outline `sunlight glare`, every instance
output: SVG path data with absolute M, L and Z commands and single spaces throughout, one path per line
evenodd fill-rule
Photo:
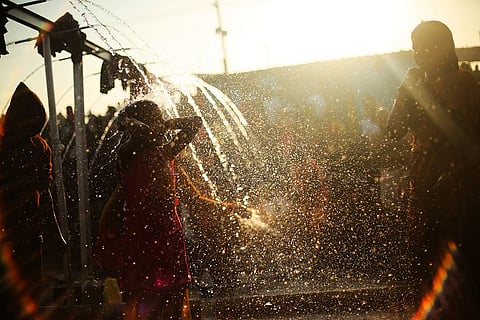
M 292 61 L 297 60 L 299 56 L 308 56 L 311 61 L 349 57 L 389 52 L 410 47 L 409 34 L 405 25 L 406 5 L 400 0 L 385 1 L 381 0 L 371 0 L 359 1 L 351 0 L 325 1 L 316 1 L 302 0 L 297 2 L 271 1 L 270 6 L 270 13 L 268 25 L 269 31 L 266 41 L 270 44 L 270 54 L 280 61 L 285 60 L 287 56 Z

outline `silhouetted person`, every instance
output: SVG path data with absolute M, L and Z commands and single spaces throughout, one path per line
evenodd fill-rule
M 173 159 L 194 138 L 202 123 L 200 117 L 187 117 L 164 120 L 158 105 L 148 100 L 140 100 L 129 105 L 119 114 L 118 127 L 129 138 L 120 146 L 119 157 L 120 187 L 125 189 L 125 208 L 124 215 L 125 239 L 122 247 L 123 263 L 120 268 L 120 283 L 124 292 L 127 306 L 126 319 L 181 319 L 183 301 L 188 297 L 187 287 L 191 280 L 187 260 L 184 232 L 177 211 L 177 203 Z M 164 138 L 168 130 L 172 135 L 172 140 Z M 101 226 L 101 232 L 109 226 Z
M 431 318 L 452 319 L 470 319 L 472 310 L 478 308 L 478 283 L 479 228 L 480 201 L 478 164 L 480 160 L 478 153 L 479 134 L 480 88 L 472 73 L 460 70 L 451 31 L 443 23 L 436 21 L 425 21 L 416 26 L 411 35 L 413 48 L 413 55 L 416 65 L 408 70 L 398 90 L 396 100 L 389 116 L 387 128 L 390 136 L 397 140 L 409 133 L 413 136 L 411 147 L 409 208 L 407 220 L 410 249 L 413 256 L 413 274 L 419 297 L 432 288 L 432 280 L 441 265 L 442 257 L 453 248 L 457 273 L 455 283 L 441 293 L 447 304 L 440 307 L 434 304 L 436 311 L 431 314 Z M 453 276 L 453 270 L 449 274 L 449 281 Z M 452 288 L 456 288 L 454 293 L 448 294 Z M 442 315 L 438 310 L 444 310 Z
M 53 252 L 62 252 L 64 246 L 55 216 L 50 187 L 52 180 L 52 173 L 51 150 L 48 144 L 39 134 L 46 121 L 46 114 L 40 99 L 21 82 L 16 88 L 5 116 L 0 144 L 0 236 L 4 273 L 2 273 L 2 286 L 8 288 L 10 297 L 20 304 L 22 310 L 17 310 L 16 318 L 28 318 L 27 313 L 35 314 L 37 305 L 44 302 L 48 296 L 42 272 L 44 256 L 51 257 Z M 4 308 L 14 307 L 14 303 Z M 60 260 L 63 255 L 59 254 Z
M 472 71 L 474 76 L 478 83 L 479 81 L 480 83 L 480 71 L 479 66 L 480 65 L 476 64 L 474 70 Z

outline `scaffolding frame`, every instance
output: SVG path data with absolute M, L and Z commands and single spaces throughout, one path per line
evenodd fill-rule
M 0 0 L 4 14 L 8 18 L 16 22 L 38 31 L 42 37 L 49 112 L 50 143 L 52 148 L 52 154 L 55 190 L 57 198 L 57 207 L 61 231 L 69 242 L 71 238 L 69 231 L 65 193 L 62 168 L 61 146 L 57 124 L 57 120 L 51 46 L 52 31 L 55 23 L 24 7 L 44 1 L 35 1 L 21 5 L 8 0 Z M 73 67 L 75 126 L 75 148 L 78 197 L 78 211 L 80 230 L 80 251 L 81 277 L 84 282 L 90 275 L 90 260 L 92 243 L 90 237 L 90 217 L 88 171 L 88 162 L 86 154 L 86 132 L 84 102 L 83 62 L 81 57 L 79 62 L 72 59 Z M 113 53 L 86 39 L 80 44 L 82 53 L 90 54 L 105 61 L 113 61 Z M 65 48 L 69 53 L 74 54 L 69 49 Z

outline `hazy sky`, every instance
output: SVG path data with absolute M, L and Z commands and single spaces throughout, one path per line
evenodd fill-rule
M 150 70 L 163 74 L 174 73 L 222 73 L 224 69 L 221 37 L 216 33 L 220 17 L 222 28 L 226 31 L 225 48 L 228 71 L 233 72 L 256 70 L 285 65 L 293 65 L 338 58 L 406 50 L 410 49 L 410 31 L 422 20 L 436 19 L 444 22 L 452 29 L 457 47 L 467 47 L 480 46 L 480 0 L 238 0 L 218 0 L 219 16 L 214 5 L 215 0 L 143 0 L 129 1 L 107 0 L 49 0 L 44 3 L 28 6 L 29 9 L 53 21 L 67 12 L 71 13 L 81 26 L 90 26 L 83 30 L 90 40 L 110 50 L 128 49 L 121 53 L 133 56 L 137 62 L 147 63 Z M 0 58 L 0 68 L 2 75 L 0 86 L 0 111 L 4 110 L 18 82 L 23 81 L 40 96 L 47 106 L 45 76 L 42 57 L 38 54 L 32 41 L 21 44 L 10 44 L 7 48 L 10 54 Z M 101 61 L 93 57 L 84 57 L 85 90 L 85 109 L 103 113 L 108 103 L 121 100 L 125 96 L 119 89 L 103 96 L 99 91 L 99 75 Z M 63 53 L 54 58 L 55 93 L 58 112 L 73 102 L 73 81 L 71 61 L 68 54 Z M 5 37 L 7 43 L 37 36 L 37 32 L 10 20 L 6 26 L 8 31 Z M 13 0 L 18 3 L 28 1 Z

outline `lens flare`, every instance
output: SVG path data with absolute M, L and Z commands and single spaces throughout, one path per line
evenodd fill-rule
M 456 266 L 455 260 L 455 256 L 458 250 L 456 244 L 451 241 L 448 244 L 448 249 L 444 256 L 435 276 L 433 280 L 432 288 L 423 298 L 421 302 L 420 306 L 412 318 L 412 320 L 420 320 L 427 319 L 434 306 L 436 302 L 440 300 L 444 293 L 447 280 L 448 280 L 449 276 Z

